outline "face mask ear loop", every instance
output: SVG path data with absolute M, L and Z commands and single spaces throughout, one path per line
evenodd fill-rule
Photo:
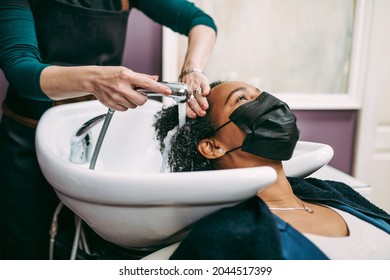
M 243 146 L 239 146 L 239 147 L 234 148 L 228 151 L 226 151 L 224 155 L 228 154 L 229 153 L 233 152 L 241 148 Z
M 212 134 L 213 136 L 215 134 L 220 130 L 231 122 L 233 121 L 230 120 L 228 121 L 215 130 L 214 131 Z

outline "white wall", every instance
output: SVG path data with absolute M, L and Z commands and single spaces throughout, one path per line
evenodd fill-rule
M 218 39 L 212 56 L 206 72 L 211 80 L 239 80 L 251 82 L 273 93 L 345 93 L 348 79 L 354 15 L 354 0 L 329 0 L 323 1 L 301 0 L 274 0 L 270 1 L 236 0 L 211 1 L 207 0 L 193 0 L 196 4 L 212 16 L 218 27 Z M 186 43 L 186 39 L 182 37 L 182 42 Z M 180 56 L 185 57 L 183 52 Z M 185 51 L 184 47 L 179 49 Z
M 374 3 L 372 22 L 367 74 L 364 99 L 359 121 L 358 129 L 357 144 L 355 167 L 353 175 L 359 179 L 371 185 L 373 190 L 372 197 L 373 202 L 388 212 L 390 212 L 390 111 L 389 109 L 390 103 L 390 19 L 389 15 L 390 9 L 390 1 L 386 0 L 375 0 Z

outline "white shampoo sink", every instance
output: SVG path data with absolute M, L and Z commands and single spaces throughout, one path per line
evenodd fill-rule
M 94 170 L 90 170 L 88 164 L 77 164 L 70 162 L 70 142 L 73 135 L 83 123 L 98 115 L 107 113 L 107 109 L 97 101 L 91 101 L 57 106 L 50 109 L 43 115 L 37 127 L 36 140 L 36 147 L 39 164 L 45 177 L 55 190 L 61 201 L 87 223 L 95 232 L 108 241 L 125 248 L 141 248 L 166 243 L 176 234 L 202 217 L 223 207 L 230 206 L 255 195 L 257 191 L 273 183 L 276 178 L 276 173 L 271 167 L 262 167 L 212 171 L 173 173 L 159 173 L 162 159 L 152 125 L 155 113 L 161 109 L 162 103 L 150 99 L 144 106 L 124 112 L 115 112 L 109 126 Z M 292 159 L 284 163 L 288 176 L 306 176 L 329 162 L 333 155 L 332 148 L 324 144 L 305 142 L 299 142 Z M 91 129 L 95 144 L 102 125 L 100 124 Z

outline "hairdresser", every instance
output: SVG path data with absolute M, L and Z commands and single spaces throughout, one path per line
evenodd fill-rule
M 188 84 L 194 93 L 188 101 L 187 116 L 193 118 L 204 115 L 208 105 L 205 97 L 209 91 L 209 82 L 203 71 L 208 61 L 216 39 L 216 27 L 212 18 L 190 2 L 182 0 L 2 0 L 0 4 L 0 66 L 5 75 L 9 85 L 4 103 L 0 131 L 0 255 L 1 259 L 47 259 L 49 251 L 49 226 L 58 200 L 53 190 L 43 177 L 36 159 L 34 138 L 36 125 L 44 112 L 55 104 L 97 99 L 106 106 L 118 111 L 125 111 L 143 105 L 148 98 L 133 89 L 140 87 L 170 95 L 169 88 L 158 83 L 154 73 L 138 73 L 120 65 L 124 48 L 128 16 L 132 8 L 137 9 L 156 22 L 188 37 L 188 46 L 179 80 Z

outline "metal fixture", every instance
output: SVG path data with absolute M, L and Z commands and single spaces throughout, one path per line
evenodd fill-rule
M 101 146 L 113 114 L 115 111 L 109 108 L 108 113 L 100 115 L 89 120 L 82 125 L 71 139 L 71 144 L 70 161 L 77 164 L 81 164 L 90 163 L 89 169 L 94 169 Z M 173 82 L 160 82 L 169 87 L 172 92 L 170 95 L 165 95 L 161 93 L 141 88 L 134 88 L 139 92 L 149 97 L 156 96 L 162 97 L 166 96 L 171 98 L 178 103 L 182 103 L 186 101 L 187 97 L 191 92 L 190 88 L 185 83 Z M 95 150 L 93 147 L 92 135 L 91 130 L 94 126 L 102 121 L 103 119 L 104 122 L 97 141 Z

